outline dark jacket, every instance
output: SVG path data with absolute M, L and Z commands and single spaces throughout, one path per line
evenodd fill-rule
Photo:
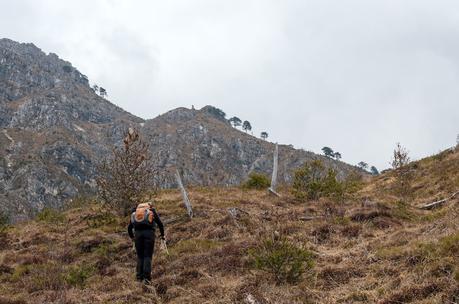
M 152 230 L 154 234 L 156 224 L 159 228 L 160 232 L 162 238 L 164 238 L 164 227 L 162 222 L 161 221 L 159 216 L 154 208 L 152 210 L 154 218 L 154 222 L 153 225 L 141 225 L 137 224 L 134 228 L 134 225 L 131 220 L 128 226 L 128 233 L 130 238 L 134 240 L 134 233 L 135 229 L 137 231 Z M 133 212 L 135 212 L 135 209 L 133 209 Z

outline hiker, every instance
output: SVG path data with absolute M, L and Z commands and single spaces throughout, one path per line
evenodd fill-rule
M 164 227 L 156 211 L 153 207 L 151 202 L 138 204 L 137 208 L 133 208 L 128 229 L 128 233 L 131 240 L 135 242 L 135 246 L 137 257 L 136 278 L 138 281 L 142 281 L 148 284 L 151 280 L 151 274 L 152 258 L 154 250 L 155 236 L 155 226 L 157 225 L 160 231 L 161 239 L 165 241 Z

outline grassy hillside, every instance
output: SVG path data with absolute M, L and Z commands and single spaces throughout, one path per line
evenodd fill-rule
M 81 200 L 64 213 L 44 211 L 33 221 L 6 229 L 0 236 L 0 303 L 386 303 L 459 303 L 459 197 L 451 200 L 443 207 L 432 211 L 418 210 L 419 205 L 445 197 L 459 190 L 459 152 L 446 152 L 411 164 L 414 173 L 414 191 L 408 202 L 401 201 L 393 192 L 393 173 L 389 172 L 367 181 L 353 198 L 340 204 L 326 199 L 311 202 L 297 201 L 286 188 L 280 198 L 272 197 L 264 191 L 249 191 L 236 188 L 212 188 L 192 189 L 189 194 L 195 209 L 195 219 L 186 219 L 179 191 L 164 191 L 157 196 L 156 205 L 166 226 L 169 243 L 169 256 L 158 247 L 154 258 L 153 287 L 145 287 L 134 280 L 135 256 L 126 232 L 127 219 L 105 214 L 105 210 L 93 202 Z M 273 236 L 287 239 L 292 244 L 308 251 L 315 266 L 306 270 L 299 283 L 278 283 L 270 273 L 256 268 L 251 252 L 265 240 Z

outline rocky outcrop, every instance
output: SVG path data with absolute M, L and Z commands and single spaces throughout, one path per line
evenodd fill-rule
M 231 127 L 221 111 L 211 106 L 199 110 L 179 108 L 147 121 L 130 114 L 99 96 L 90 88 L 87 78 L 69 63 L 52 54 L 46 54 L 32 44 L 22 44 L 6 39 L 0 40 L 0 209 L 26 218 L 46 206 L 58 207 L 65 201 L 82 193 L 94 191 L 95 187 L 96 165 L 99 160 L 109 155 L 113 145 L 120 144 L 123 131 L 130 126 L 138 128 L 150 144 L 155 166 L 160 169 L 157 177 L 163 187 L 175 187 L 174 169 L 180 169 L 185 184 L 204 185 L 236 185 L 241 183 L 252 170 L 270 174 L 272 163 L 273 144 L 256 138 Z M 308 159 L 322 158 L 327 165 L 335 168 L 342 177 L 355 168 L 341 162 L 337 162 L 308 152 L 281 145 L 279 149 L 279 182 L 291 181 L 292 170 Z

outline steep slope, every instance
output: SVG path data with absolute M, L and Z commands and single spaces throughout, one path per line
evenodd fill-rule
M 438 210 L 422 211 L 413 206 L 419 202 L 432 199 L 428 192 L 436 193 L 441 188 L 447 193 L 457 185 L 457 171 L 446 170 L 437 181 L 438 169 L 458 165 L 459 153 L 448 151 L 441 156 L 414 162 L 416 183 L 428 181 L 423 188 L 415 188 L 413 195 L 413 204 L 401 204 L 388 198 L 392 196 L 390 184 L 383 192 L 377 188 L 383 180 L 392 178 L 390 172 L 366 182 L 360 192 L 344 203 L 325 200 L 307 202 L 297 201 L 286 190 L 280 199 L 269 195 L 264 191 L 245 191 L 235 188 L 204 188 L 191 190 L 190 196 L 195 208 L 195 218 L 187 220 L 178 190 L 162 191 L 154 201 L 166 226 L 170 256 L 158 248 L 154 260 L 153 287 L 144 287 L 134 280 L 135 257 L 125 231 L 127 219 L 103 213 L 101 207 L 88 202 L 62 213 L 45 212 L 35 221 L 8 229 L 1 239 L 0 254 L 0 303 L 262 303 L 311 303 L 324 304 L 347 303 L 375 303 L 382 304 L 415 303 L 424 304 L 457 303 L 459 299 L 459 243 L 458 198 Z M 255 268 L 250 252 L 275 231 L 294 244 L 307 249 L 313 254 L 314 266 L 306 271 L 301 281 L 291 284 L 276 284 L 271 274 Z
M 255 171 L 269 175 L 272 173 L 274 144 L 257 138 L 232 127 L 225 118 L 209 114 L 209 106 L 199 110 L 180 108 L 170 111 L 151 120 L 147 120 L 142 130 L 152 147 L 152 152 L 157 166 L 162 169 L 163 184 L 174 185 L 172 172 L 177 168 L 181 170 L 186 183 L 198 185 L 238 185 L 245 179 L 250 172 Z M 342 178 L 357 168 L 304 150 L 298 150 L 286 145 L 279 145 L 279 180 L 282 184 L 291 182 L 293 170 L 305 162 L 315 159 L 321 159 L 326 166 L 334 168 Z
M 135 125 L 143 121 L 119 108 L 95 94 L 89 86 L 87 78 L 67 62 L 60 59 L 54 54 L 47 55 L 32 44 L 22 44 L 6 39 L 0 39 L 0 126 L 3 130 L 0 134 L 0 208 L 16 215 L 29 215 L 45 206 L 60 206 L 63 201 L 93 187 L 95 172 L 95 162 L 109 151 L 114 139 L 119 139 L 124 128 L 130 125 Z
M 155 162 L 160 172 L 158 178 L 162 187 L 175 187 L 173 175 L 176 168 L 182 172 L 184 182 L 189 185 L 236 185 L 242 182 L 252 170 L 271 174 L 273 144 L 253 137 L 231 127 L 227 120 L 215 114 L 210 105 L 198 111 L 181 108 L 173 110 L 154 119 L 145 121 L 126 112 L 93 92 L 88 83 L 88 79 L 69 63 L 52 54 L 47 55 L 32 44 L 22 44 L 6 39 L 0 39 L 0 209 L 12 214 L 15 219 L 29 216 L 46 206 L 60 207 L 64 201 L 86 192 L 94 192 L 95 186 L 96 163 L 103 157 L 109 155 L 114 144 L 119 144 L 124 130 L 129 126 L 138 128 L 150 143 Z M 342 178 L 355 167 L 283 145 L 280 148 L 280 182 L 289 182 L 293 170 L 307 160 L 321 158 L 327 166 L 335 168 Z

